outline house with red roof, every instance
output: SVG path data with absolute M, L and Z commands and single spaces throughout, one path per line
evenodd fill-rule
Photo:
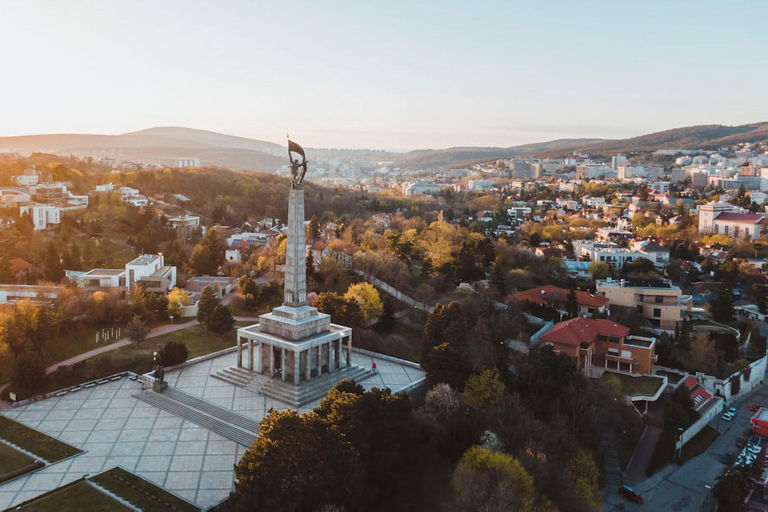
M 693 403 L 694 410 L 698 412 L 701 409 L 713 398 L 713 395 L 709 392 L 692 376 L 687 376 L 680 385 L 686 388 Z
M 555 351 L 567 355 L 575 360 L 578 368 L 588 375 L 594 367 L 634 374 L 650 374 L 657 359 L 655 352 L 656 339 L 629 335 L 629 328 L 610 320 L 578 317 L 554 325 L 535 340 L 537 344 L 550 344 Z
M 730 237 L 735 240 L 754 240 L 760 236 L 762 226 L 765 222 L 765 216 L 761 214 L 750 213 L 743 209 L 730 204 L 722 203 L 708 203 L 699 207 L 699 234 L 722 234 Z
M 562 314 L 567 313 L 567 301 L 570 290 L 551 285 L 547 285 L 540 287 L 515 293 L 512 297 L 515 300 L 549 306 L 555 308 Z M 576 289 L 575 293 L 578 306 L 578 313 L 581 317 L 585 315 L 590 316 L 594 313 L 599 312 L 605 312 L 608 306 L 609 300 L 605 297 Z

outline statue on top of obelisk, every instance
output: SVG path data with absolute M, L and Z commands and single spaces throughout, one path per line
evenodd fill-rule
M 307 163 L 304 150 L 299 144 L 295 143 L 288 138 L 288 151 L 291 168 L 292 177 L 291 188 L 295 189 L 300 186 L 307 171 Z M 292 153 L 296 153 L 302 157 L 302 161 L 300 164 L 298 158 L 293 158 Z

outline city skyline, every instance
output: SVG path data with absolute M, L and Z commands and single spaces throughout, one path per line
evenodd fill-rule
M 4 2 L 0 8 L 14 23 L 0 34 L 0 44 L 15 49 L 4 64 L 10 72 L 0 89 L 6 105 L 0 124 L 0 136 L 64 133 L 120 134 L 156 126 L 185 126 L 284 144 L 287 130 L 309 147 L 392 149 L 442 148 L 456 146 L 509 146 L 562 138 L 623 138 L 683 126 L 706 124 L 743 124 L 768 120 L 768 110 L 759 100 L 768 72 L 760 66 L 761 48 L 768 47 L 768 38 L 758 25 L 768 7 L 758 2 L 742 1 L 732 5 L 648 2 L 640 8 L 595 1 L 572 6 L 561 2 L 529 4 L 485 2 L 472 7 L 428 2 L 381 7 L 340 2 L 320 7 L 303 1 L 284 6 L 265 3 L 232 2 L 225 9 L 200 2 L 107 4 L 85 1 L 72 4 Z M 737 23 L 727 21 L 740 12 L 750 12 Z

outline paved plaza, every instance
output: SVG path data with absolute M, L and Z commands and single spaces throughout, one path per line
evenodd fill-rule
M 195 424 L 139 400 L 131 396 L 141 390 L 140 383 L 127 378 L 3 411 L 3 415 L 82 449 L 85 453 L 0 485 L 0 510 L 15 505 L 88 474 L 92 476 L 117 466 L 140 475 L 169 491 L 204 508 L 217 504 L 228 496 L 234 485 L 233 467 L 247 448 Z M 168 372 L 165 377 L 169 385 L 211 403 L 258 421 L 272 408 L 279 410 L 290 409 L 286 404 L 253 393 L 211 377 L 211 373 L 236 364 L 236 352 L 230 353 Z M 366 389 L 388 387 L 395 392 L 423 379 L 425 373 L 415 364 L 401 364 L 394 360 L 353 350 L 353 364 L 369 368 L 375 360 L 378 372 L 361 383 Z M 302 408 L 301 412 L 310 410 L 319 404 L 319 400 Z

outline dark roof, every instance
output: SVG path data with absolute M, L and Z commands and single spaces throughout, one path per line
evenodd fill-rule
M 762 215 L 754 214 L 750 213 L 746 214 L 730 212 L 723 212 L 716 216 L 715 218 L 716 221 L 723 221 L 741 223 L 752 224 L 756 224 L 761 222 L 764 218 Z
M 577 317 L 554 325 L 550 330 L 545 332 L 539 339 L 543 342 L 547 342 L 564 345 L 579 346 L 583 343 L 592 343 L 598 335 L 601 335 L 621 338 L 625 336 L 629 333 L 629 328 L 606 319 L 593 319 L 581 317 Z

